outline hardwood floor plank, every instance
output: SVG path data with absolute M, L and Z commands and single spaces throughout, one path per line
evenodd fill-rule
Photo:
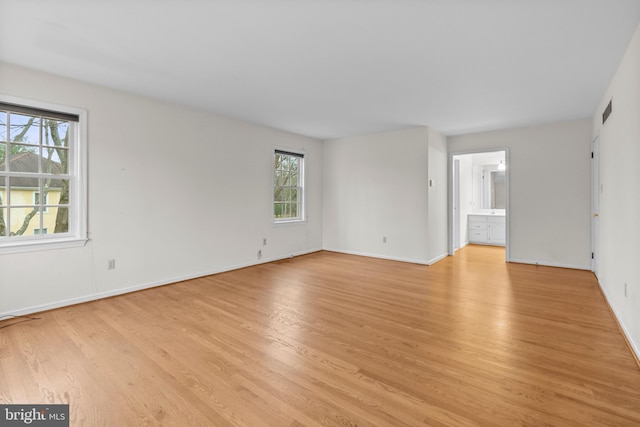
M 72 425 L 279 426 L 387 426 L 640 425 L 640 372 L 590 272 L 504 263 L 504 248 L 470 246 L 432 266 L 427 266 L 324 252 L 238 270 L 38 314 L 41 319 L 0 328 L 0 403 L 70 403 Z

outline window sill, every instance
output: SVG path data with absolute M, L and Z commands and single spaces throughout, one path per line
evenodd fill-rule
M 4 243 L 0 244 L 0 255 L 4 254 L 21 253 L 38 251 L 62 249 L 76 247 L 81 247 L 85 245 L 88 240 L 87 238 L 64 238 L 62 239 L 48 239 L 16 242 Z
M 298 224 L 302 224 L 306 223 L 306 219 L 296 219 L 294 220 L 288 220 L 274 221 L 273 224 L 276 227 L 282 226 L 286 226 Z

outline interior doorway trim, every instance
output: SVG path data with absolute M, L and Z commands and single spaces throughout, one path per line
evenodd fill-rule
M 601 191 L 600 182 L 600 154 L 599 133 L 592 139 L 592 162 L 591 166 L 592 186 L 592 204 L 591 233 L 591 237 L 592 260 L 591 269 L 599 280 L 599 257 L 600 215 L 600 195 Z
M 456 214 L 455 210 L 454 189 L 457 184 L 454 175 L 456 171 L 454 164 L 454 157 L 464 155 L 486 153 L 504 152 L 506 169 L 505 174 L 506 199 L 505 218 L 506 231 L 505 236 L 505 261 L 510 262 L 510 191 L 510 168 L 509 147 L 498 147 L 496 148 L 489 148 L 451 152 L 448 153 L 448 243 L 448 252 L 450 256 L 455 255 L 456 247 L 454 239 L 456 233 L 454 231 Z

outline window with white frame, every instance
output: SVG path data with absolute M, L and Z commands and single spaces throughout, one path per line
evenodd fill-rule
M 86 112 L 72 107 L 66 107 L 0 95 L 0 252 L 6 252 L 37 249 L 42 244 L 51 247 L 56 244 L 64 246 L 86 242 L 86 184 L 84 158 Z
M 274 157 L 274 186 L 273 209 L 274 222 L 281 222 L 304 221 L 304 155 L 280 150 L 275 150 Z

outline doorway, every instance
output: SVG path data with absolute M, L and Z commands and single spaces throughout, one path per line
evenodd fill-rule
M 450 201 L 449 206 L 449 255 L 455 255 L 455 252 L 470 243 L 505 247 L 505 259 L 509 261 L 509 240 L 508 236 L 509 212 L 509 190 L 508 149 L 496 149 L 494 150 L 450 153 L 449 158 L 449 190 Z

